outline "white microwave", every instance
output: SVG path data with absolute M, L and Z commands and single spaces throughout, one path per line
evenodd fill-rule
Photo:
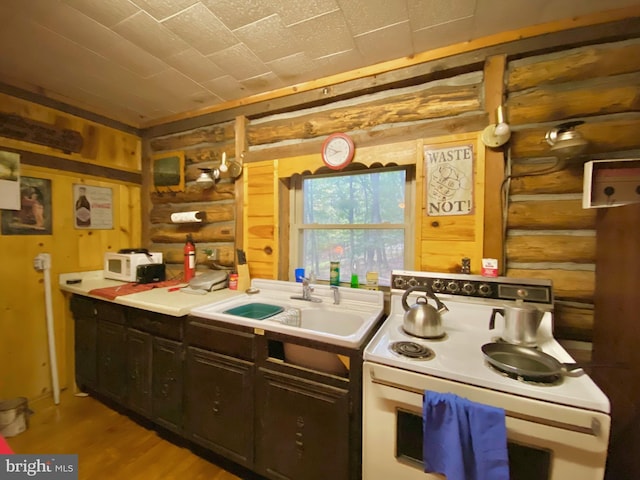
M 112 279 L 129 282 L 135 282 L 137 274 L 137 267 L 141 265 L 163 262 L 163 256 L 161 252 L 130 253 L 114 252 L 107 252 L 104 256 L 104 278 Z

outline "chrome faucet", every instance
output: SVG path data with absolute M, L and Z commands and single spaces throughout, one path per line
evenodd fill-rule
M 290 298 L 318 303 L 322 302 L 322 298 L 314 297 L 313 298 L 312 293 L 314 290 L 313 285 L 312 287 L 310 278 L 304 277 L 302 283 L 303 292 L 302 290 L 302 296 L 291 296 Z
M 330 287 L 333 293 L 334 302 L 332 302 L 336 305 L 340 304 L 340 296 L 339 287 L 335 286 L 332 286 Z

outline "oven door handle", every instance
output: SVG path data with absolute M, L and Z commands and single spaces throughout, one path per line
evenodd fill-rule
M 600 421 L 596 418 L 592 418 L 590 427 L 579 426 L 566 423 L 532 416 L 511 411 L 505 409 L 505 415 L 508 417 L 525 421 L 574 432 L 591 435 L 598 438 L 601 434 L 601 426 Z M 401 390 L 407 392 L 424 396 L 424 390 L 422 390 L 399 384 L 388 380 L 384 380 L 376 377 L 372 370 L 370 373 L 372 383 L 387 387 Z

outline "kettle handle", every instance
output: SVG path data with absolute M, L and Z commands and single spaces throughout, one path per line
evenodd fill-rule
M 497 313 L 499 313 L 504 317 L 505 310 L 501 308 L 494 308 L 491 315 L 490 320 L 489 329 L 491 330 L 495 328 L 495 317 Z
M 422 291 L 426 293 L 428 297 L 432 298 L 436 303 L 438 311 L 442 311 L 446 312 L 448 309 L 436 296 L 429 285 L 422 286 L 418 285 L 411 287 L 405 291 L 402 297 L 402 305 L 405 311 L 409 311 L 410 308 L 407 303 L 407 298 L 411 292 L 418 291 Z

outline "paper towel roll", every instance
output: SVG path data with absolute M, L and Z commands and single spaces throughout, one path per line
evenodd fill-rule
M 205 217 L 206 217 L 206 213 L 202 211 L 190 211 L 188 212 L 179 212 L 171 214 L 171 221 L 174 223 L 183 223 L 202 222 Z

